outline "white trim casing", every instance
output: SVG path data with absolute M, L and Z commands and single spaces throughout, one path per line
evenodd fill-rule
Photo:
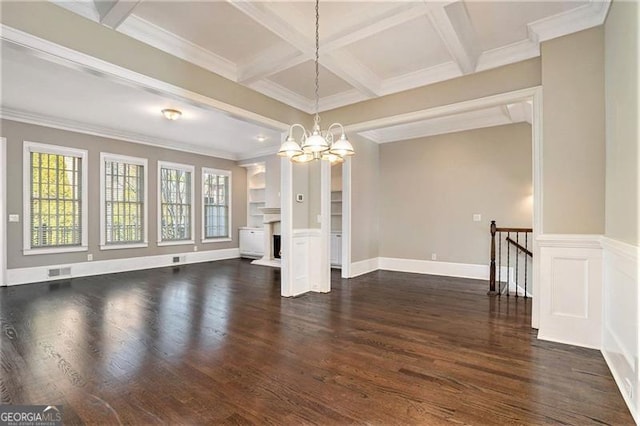
M 290 297 L 294 295 L 293 288 L 293 281 L 294 281 L 292 260 L 293 246 L 293 167 L 289 159 L 284 157 L 280 159 L 281 169 L 281 249 L 282 253 L 281 260 L 281 296 L 286 297 Z
M 81 277 L 123 272 L 182 265 L 228 259 L 239 258 L 239 248 L 226 249 L 158 255 L 126 258 L 59 265 L 49 265 L 36 267 L 11 269 L 7 270 L 7 285 L 15 285 Z M 67 268 L 71 269 L 71 274 L 63 277 L 48 277 L 48 270 L 54 268 Z M 182 260 L 178 263 L 173 262 L 174 257 L 178 257 Z
M 540 297 L 539 328 L 538 338 L 563 343 L 599 349 L 601 348 L 602 323 L 602 285 L 603 277 L 602 254 L 600 235 L 540 235 L 537 240 L 540 248 L 540 276 L 538 293 Z
M 35 255 L 59 253 L 86 251 L 88 250 L 88 151 L 82 149 L 70 148 L 62 146 L 45 144 L 36 142 L 24 141 L 23 144 L 23 255 Z M 57 247 L 31 248 L 31 234 L 30 230 L 31 216 L 31 205 L 30 201 L 31 197 L 31 172 L 30 153 L 35 152 L 67 156 L 81 157 L 81 242 L 80 246 Z
M 347 157 L 342 166 L 342 241 L 341 278 L 349 278 L 358 275 L 352 275 L 353 264 L 351 262 L 351 246 L 352 236 L 351 231 L 352 191 L 352 168 L 351 157 Z
M 232 241 L 232 208 L 233 200 L 232 193 L 233 195 L 232 186 L 232 174 L 230 170 L 226 170 L 203 167 L 201 171 L 201 228 L 201 243 L 211 243 Z M 205 217 L 204 190 L 205 174 L 223 175 L 228 177 L 228 192 L 226 195 L 228 203 L 227 233 L 227 237 L 210 238 L 206 238 L 205 233 Z
M 100 154 L 100 250 L 114 250 L 119 249 L 142 248 L 148 247 L 148 160 L 145 158 L 141 158 L 102 152 Z M 106 222 L 105 217 L 106 209 L 105 164 L 106 161 L 112 161 L 143 166 L 143 175 L 144 181 L 143 188 L 144 194 L 143 205 L 143 242 L 130 243 L 108 244 L 106 241 Z
M 640 271 L 640 247 L 609 238 L 603 236 L 602 240 L 604 265 L 603 319 L 602 352 L 621 393 L 636 423 L 640 424 L 640 366 L 639 362 L 640 350 L 640 290 L 638 286 Z
M 6 285 L 6 276 L 7 254 L 8 247 L 7 242 L 7 216 L 8 212 L 7 199 L 7 187 L 6 183 L 8 176 L 7 172 L 6 151 L 7 142 L 5 137 L 0 137 L 0 286 Z
M 157 246 L 195 245 L 195 210 L 196 206 L 195 199 L 195 166 L 164 161 L 158 161 L 157 166 L 157 240 Z M 179 170 L 191 173 L 191 183 L 190 187 L 191 193 L 191 197 L 190 239 L 186 240 L 178 240 L 164 241 L 161 239 L 162 231 L 162 222 L 161 217 L 162 211 L 161 176 L 161 168 Z

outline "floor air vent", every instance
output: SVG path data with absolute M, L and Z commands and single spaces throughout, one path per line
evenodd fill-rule
M 71 267 L 65 267 L 61 268 L 57 268 L 49 269 L 48 272 L 48 277 L 52 278 L 53 277 L 69 277 L 71 274 Z

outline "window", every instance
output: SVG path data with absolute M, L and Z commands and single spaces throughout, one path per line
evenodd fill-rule
M 146 198 L 147 190 L 146 186 L 147 178 L 147 160 L 105 153 L 101 153 L 101 237 L 100 241 L 101 249 L 108 249 L 142 247 L 147 247 L 147 205 Z
M 193 244 L 193 214 L 193 194 L 194 190 L 193 181 L 194 166 L 163 162 L 158 162 L 159 183 L 158 187 L 159 211 L 158 231 L 159 239 L 159 245 L 184 244 Z
M 87 250 L 88 243 L 87 234 L 87 151 L 24 141 L 24 244 L 25 254 L 31 254 Z
M 231 175 L 229 171 L 218 170 L 203 168 L 202 174 L 203 196 L 203 241 L 217 241 L 230 239 L 230 212 L 231 184 L 230 186 Z

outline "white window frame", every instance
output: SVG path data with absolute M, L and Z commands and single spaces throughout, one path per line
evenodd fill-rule
M 27 141 L 23 141 L 23 255 L 33 255 L 74 252 L 88 251 L 88 151 L 86 150 Z M 81 242 L 80 246 L 42 248 L 31 248 L 31 241 L 31 154 L 33 152 L 44 153 L 48 154 L 79 157 L 81 158 L 81 186 L 81 198 L 80 202 L 81 208 Z
M 111 250 L 137 248 L 144 248 L 148 247 L 148 161 L 146 158 L 132 157 L 123 155 L 101 152 L 100 155 L 100 250 Z M 142 231 L 143 235 L 143 242 L 111 244 L 106 242 L 106 196 L 105 163 L 108 161 L 138 165 L 143 166 L 143 192 L 143 227 Z
M 195 245 L 195 202 L 196 198 L 195 193 L 195 166 L 158 160 L 157 175 L 157 246 L 164 246 L 187 245 Z M 192 237 L 188 240 L 180 240 L 162 241 L 162 205 L 161 182 L 161 168 L 173 169 L 192 173 L 191 174 L 191 183 L 190 187 L 191 191 L 190 235 Z
M 202 232 L 202 236 L 201 243 L 227 242 L 232 241 L 232 175 L 231 171 L 218 169 L 208 168 L 203 167 L 201 175 L 201 203 L 202 205 L 201 210 L 202 222 L 201 220 Z M 228 203 L 228 213 L 227 222 L 228 236 L 224 237 L 208 238 L 206 237 L 205 228 L 206 217 L 205 216 L 205 206 L 204 199 L 205 195 L 204 191 L 205 177 L 206 174 L 222 175 L 228 177 L 228 193 L 226 194 Z

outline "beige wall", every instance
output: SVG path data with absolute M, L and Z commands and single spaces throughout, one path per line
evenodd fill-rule
M 379 204 L 381 200 L 379 187 L 380 179 L 379 169 L 380 169 L 379 145 L 356 135 L 349 135 L 349 139 L 353 144 L 356 154 L 351 160 L 351 209 L 351 223 L 352 245 L 351 254 L 353 262 L 379 257 Z
M 436 252 L 438 261 L 478 264 L 487 264 L 489 259 L 489 224 L 492 219 L 497 221 L 498 226 L 517 227 L 532 227 L 532 174 L 531 125 L 522 123 L 384 144 L 380 145 L 380 198 L 385 201 L 380 205 L 380 257 L 431 260 L 431 254 Z M 474 213 L 482 214 L 482 222 L 472 222 Z
M 612 3 L 605 27 L 605 80 L 606 102 L 606 233 L 608 237 L 636 245 L 640 244 L 638 217 L 639 211 L 639 194 L 640 188 L 638 166 L 640 162 L 639 152 L 640 138 L 639 120 L 640 112 L 638 107 L 640 92 L 640 70 L 638 64 L 638 56 L 640 55 L 639 32 L 640 9 L 637 2 L 616 2 Z
M 604 62 L 604 32 L 602 27 L 598 27 L 542 43 L 543 133 L 543 232 L 565 234 L 599 234 L 604 232 L 605 175 Z
M 311 117 L 305 113 L 176 57 L 64 9 L 46 1 L 14 1 L 1 3 L 2 11 L 0 18 L 3 24 L 78 51 L 177 86 L 284 123 L 300 122 L 307 123 Z
M 157 247 L 157 161 L 161 160 L 187 164 L 196 166 L 194 179 L 195 187 L 195 241 L 199 251 L 238 247 L 238 227 L 246 224 L 246 170 L 236 165 L 234 161 L 154 147 L 72 132 L 10 121 L 2 120 L 0 133 L 7 138 L 8 177 L 7 188 L 7 213 L 20 215 L 21 223 L 8 223 L 8 268 L 15 268 L 83 262 L 87 260 L 87 253 L 93 254 L 94 261 L 193 251 L 193 245 L 184 245 L 168 247 Z M 23 144 L 24 140 L 29 141 L 89 150 L 88 167 L 89 191 L 88 232 L 89 252 L 22 256 L 23 242 Z M 103 251 L 99 250 L 100 196 L 100 167 L 99 162 L 100 152 L 105 152 L 139 157 L 148 159 L 148 248 Z M 232 242 L 201 244 L 201 210 L 200 189 L 202 166 L 228 170 L 232 171 Z
M 488 96 L 541 85 L 540 58 L 535 58 L 529 60 L 429 85 L 369 100 L 328 111 L 322 114 L 322 119 L 324 123 L 340 122 L 345 125 L 352 124 L 419 110 L 456 103 Z

